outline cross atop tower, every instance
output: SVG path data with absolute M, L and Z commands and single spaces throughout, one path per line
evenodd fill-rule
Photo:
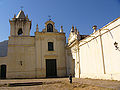
M 20 7 L 22 11 L 23 7 L 23 6 Z
M 13 19 L 9 21 L 10 23 L 11 28 L 12 27 L 10 30 L 11 34 L 10 32 L 10 36 L 30 36 L 31 22 L 30 20 L 29 22 L 29 19 L 27 15 L 25 17 L 24 11 L 20 10 L 18 14 L 17 15 L 16 17 L 15 15 Z M 17 24 L 16 22 L 17 20 Z M 23 8 L 23 7 L 22 6 L 22 8 Z M 22 24 L 23 23 L 25 24 Z
M 49 15 L 48 14 L 49 22 L 51 20 L 51 16 Z

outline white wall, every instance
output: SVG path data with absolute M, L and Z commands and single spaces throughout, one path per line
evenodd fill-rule
M 92 34 L 88 37 L 80 41 L 79 44 L 79 55 L 77 55 L 78 52 L 76 52 L 77 58 L 78 56 L 80 56 L 79 60 L 80 64 L 80 72 L 79 69 L 78 64 L 75 64 L 75 75 L 77 78 L 79 73 L 80 75 L 80 77 L 83 78 L 105 79 L 120 80 L 120 49 L 116 49 L 114 45 L 115 41 L 118 43 L 118 47 L 120 47 L 120 18 L 117 18 L 117 19 L 111 22 L 110 23 L 99 30 Z M 78 61 L 78 57 L 77 59 L 76 62 Z M 75 47 L 74 45 L 73 47 Z

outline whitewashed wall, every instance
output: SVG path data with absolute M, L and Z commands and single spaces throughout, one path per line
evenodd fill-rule
M 75 64 L 75 68 L 78 68 L 75 71 L 76 77 L 78 77 L 78 73 L 79 74 L 81 78 L 88 78 L 101 79 L 105 79 L 120 80 L 120 50 L 115 48 L 114 43 L 116 42 L 118 43 L 118 47 L 120 47 L 120 18 L 117 18 L 117 19 L 111 22 L 110 23 L 99 30 L 92 34 L 88 37 L 84 39 L 79 42 L 79 55 L 77 55 L 81 57 L 79 58 L 80 66 L 80 72 L 78 67 L 79 66 Z

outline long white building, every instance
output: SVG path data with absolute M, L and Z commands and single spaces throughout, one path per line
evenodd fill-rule
M 119 36 L 120 30 L 120 17 L 119 17 L 102 28 L 98 30 L 96 30 L 96 25 L 94 28 L 94 33 L 93 33 L 87 37 L 81 40 L 78 40 L 78 38 L 73 38 L 77 35 L 72 36 L 71 34 L 75 32 L 71 32 L 69 39 L 68 44 L 69 51 L 67 56 L 68 58 L 67 62 L 69 59 L 71 63 L 74 59 L 75 61 L 75 77 L 80 78 L 85 78 L 102 79 L 119 80 L 120 80 L 120 69 L 119 71 L 120 65 L 120 34 Z M 70 53 L 72 54 L 69 54 Z

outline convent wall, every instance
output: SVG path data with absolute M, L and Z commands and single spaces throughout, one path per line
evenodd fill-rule
M 75 59 L 75 77 L 80 78 L 85 78 L 102 79 L 107 79 L 116 80 L 120 80 L 120 48 L 119 50 L 120 44 L 120 17 L 119 17 L 102 28 L 98 30 L 86 38 L 78 42 L 74 43 L 70 46 L 68 47 L 71 47 L 71 52 L 75 52 L 76 53 L 72 53 L 72 58 Z M 116 48 L 115 43 L 118 43 L 118 45 Z

